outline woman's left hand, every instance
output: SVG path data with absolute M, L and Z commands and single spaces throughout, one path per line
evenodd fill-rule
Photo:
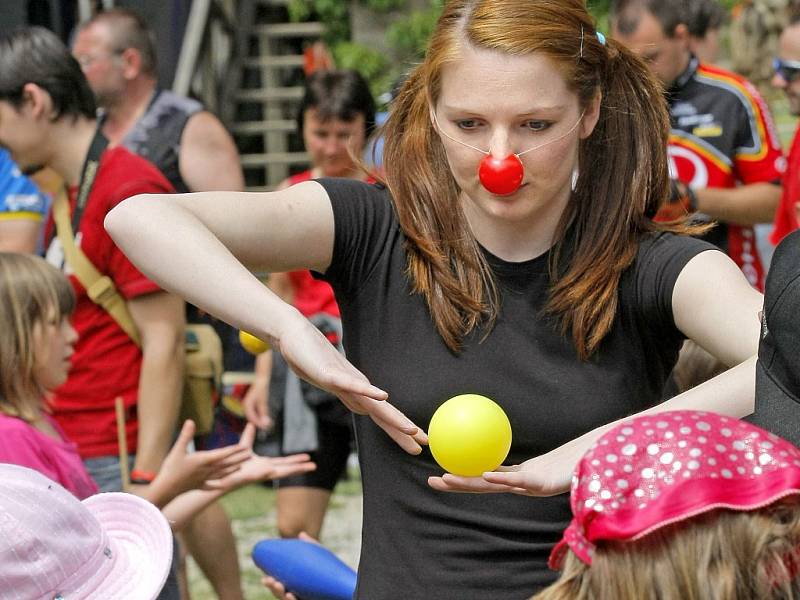
M 511 493 L 538 497 L 555 495 L 569 491 L 573 464 L 569 458 L 556 456 L 555 451 L 544 455 L 530 459 L 518 465 L 500 467 L 495 471 L 485 473 L 480 477 L 464 477 L 447 473 L 440 477 L 429 477 L 428 482 L 431 487 L 439 491 L 475 493 Z

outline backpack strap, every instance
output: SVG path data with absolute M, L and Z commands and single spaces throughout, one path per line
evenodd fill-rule
M 53 213 L 58 237 L 62 245 L 66 262 L 85 289 L 90 299 L 104 309 L 137 346 L 141 348 L 141 341 L 138 330 L 125 301 L 119 293 L 110 277 L 101 274 L 84 253 L 75 243 L 73 230 L 69 212 L 69 206 L 66 189 L 62 187 L 56 195 L 53 205 Z

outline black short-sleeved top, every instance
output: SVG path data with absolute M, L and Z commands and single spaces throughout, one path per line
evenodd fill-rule
M 390 401 L 425 430 L 438 405 L 459 393 L 482 393 L 504 407 L 513 428 L 513 444 L 506 464 L 514 464 L 546 452 L 594 428 L 658 403 L 665 380 L 675 362 L 683 337 L 674 324 L 671 302 L 676 277 L 693 256 L 714 246 L 695 239 L 665 234 L 645 236 L 636 262 L 622 277 L 617 321 L 594 357 L 581 363 L 570 340 L 559 334 L 554 319 L 541 315 L 548 291 L 548 254 L 522 263 L 508 263 L 485 252 L 501 287 L 502 307 L 496 325 L 486 339 L 482 330 L 468 337 L 460 355 L 451 354 L 437 333 L 423 297 L 413 294 L 406 274 L 405 241 L 386 188 L 342 179 L 320 180 L 331 200 L 336 224 L 332 264 L 322 277 L 332 284 L 342 313 L 345 349 L 348 359 L 376 385 L 388 391 Z M 547 556 L 570 519 L 568 495 L 540 499 L 507 494 L 480 495 L 437 492 L 428 486 L 427 477 L 443 473 L 426 448 L 419 457 L 407 454 L 367 417 L 354 417 L 364 492 L 364 521 L 357 598 L 367 600 L 525 598 L 557 576 L 546 567 Z

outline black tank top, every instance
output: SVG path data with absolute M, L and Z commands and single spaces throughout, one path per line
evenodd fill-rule
M 178 192 L 184 193 L 190 191 L 180 174 L 179 165 L 179 156 L 181 136 L 188 120 L 194 114 L 203 110 L 203 106 L 197 101 L 177 95 L 167 90 L 156 90 L 147 110 L 121 142 L 123 146 L 154 164 L 164 175 Z

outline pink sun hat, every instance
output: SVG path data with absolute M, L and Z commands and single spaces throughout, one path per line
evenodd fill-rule
M 80 599 L 151 600 L 156 598 L 165 583 L 172 560 L 172 534 L 166 519 L 157 508 L 142 498 L 127 493 L 101 493 L 80 501 L 61 486 L 36 471 L 16 465 L 0 464 L 0 591 L 3 598 L 33 600 L 76 600 Z
M 603 435 L 581 459 L 573 475 L 570 500 L 573 517 L 562 538 L 550 554 L 549 567 L 561 569 L 568 546 L 585 564 L 591 564 L 596 542 L 601 540 L 632 541 L 643 537 L 662 527 L 720 508 L 743 511 L 761 508 L 789 495 L 800 494 L 800 450 L 781 438 L 747 422 L 709 412 L 691 411 L 671 411 L 625 420 Z

